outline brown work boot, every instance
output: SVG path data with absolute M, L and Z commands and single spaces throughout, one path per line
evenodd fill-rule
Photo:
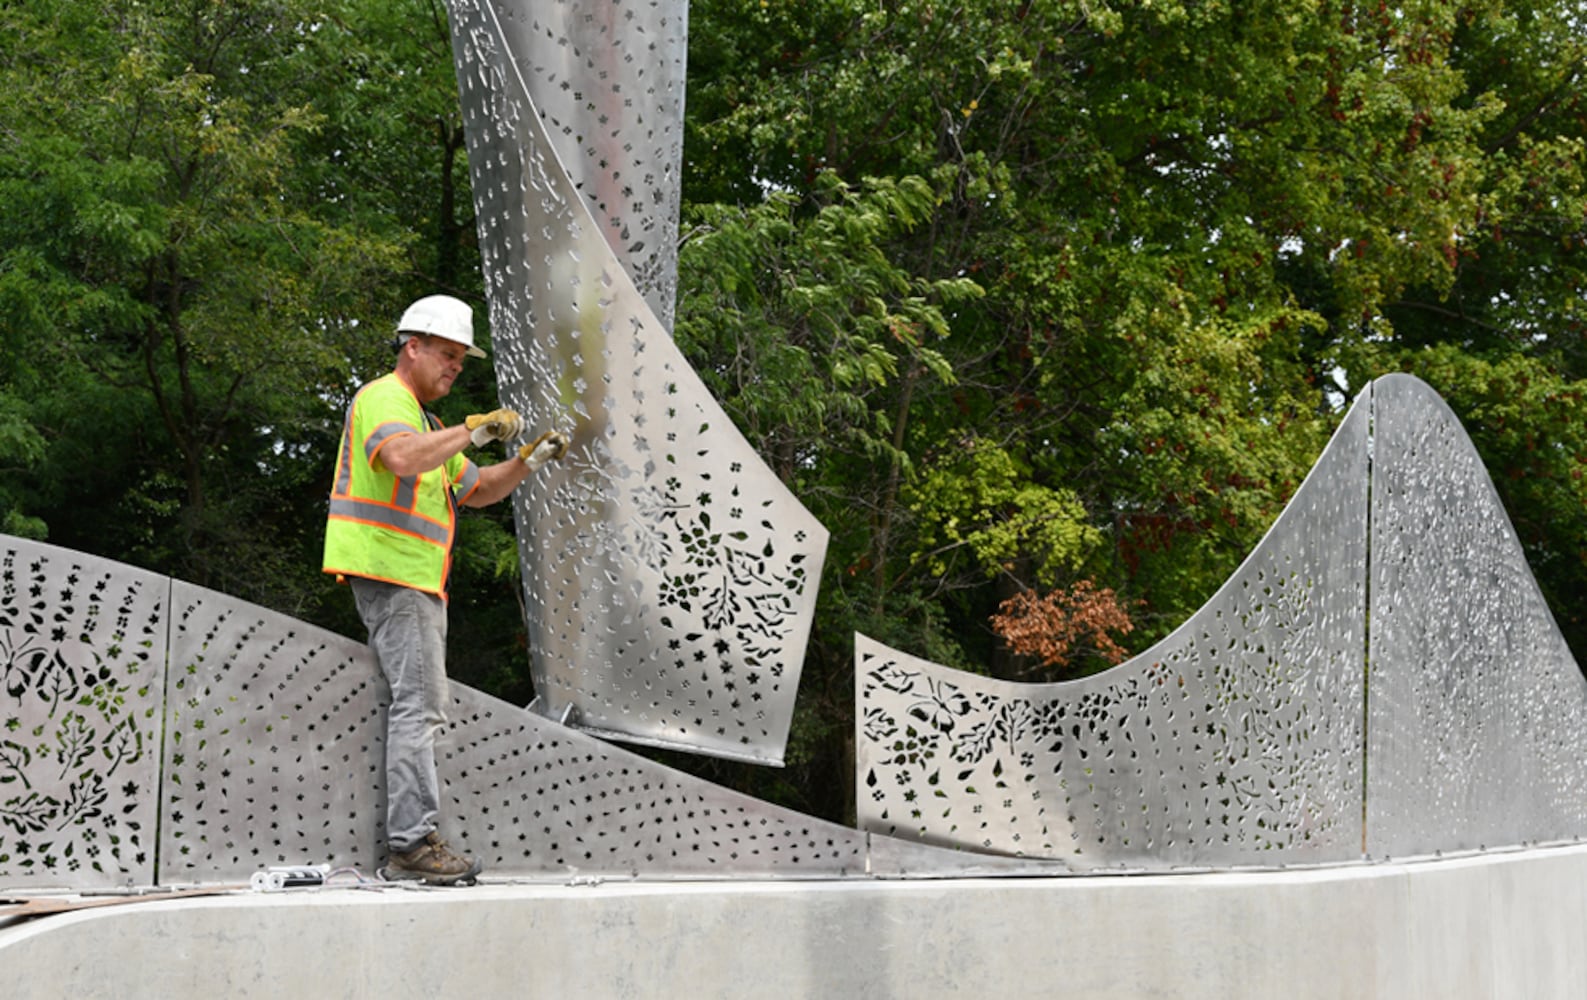
M 410 850 L 403 852 L 392 851 L 381 874 L 388 880 L 418 880 L 431 885 L 449 885 L 474 882 L 483 867 L 478 860 L 456 854 L 433 831 Z

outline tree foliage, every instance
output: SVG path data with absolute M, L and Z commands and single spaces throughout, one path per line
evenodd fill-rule
M 1082 580 L 1065 590 L 1055 590 L 1040 596 L 1029 590 L 1021 591 L 1004 602 L 992 617 L 993 628 L 1015 655 L 1034 659 L 1041 667 L 1060 668 L 1078 665 L 1077 673 L 1083 673 L 1086 659 L 1096 658 L 1108 665 L 1117 664 L 1127 658 L 1127 652 L 1114 636 L 1124 637 L 1134 630 L 1134 622 L 1111 588 L 1097 589 L 1089 580 Z
M 732 3 L 697 0 L 692 6 L 686 203 L 761 204 L 768 189 L 809 216 L 827 209 L 821 178 L 932 177 L 939 199 L 931 218 L 891 238 L 887 258 L 922 278 L 947 274 L 976 283 L 982 294 L 955 302 L 939 348 L 954 377 L 945 380 L 899 356 L 896 375 L 867 393 L 857 425 L 887 424 L 898 454 L 886 464 L 852 463 L 819 447 L 801 482 L 835 476 L 848 503 L 821 516 L 838 525 L 823 594 L 840 593 L 845 612 L 824 611 L 820 630 L 877 625 L 916 654 L 1009 677 L 1032 665 L 990 623 L 1002 603 L 1095 586 L 1129 610 L 1135 650 L 1182 622 L 1239 563 L 1294 493 L 1357 389 L 1388 370 L 1415 370 L 1448 396 L 1493 468 L 1547 592 L 1562 597 L 1581 585 L 1583 508 L 1570 419 L 1579 387 L 1583 115 L 1577 98 L 1584 26 L 1569 3 L 1150 2 Z M 818 635 L 803 683 L 841 691 L 851 668 L 843 642 Z M 723 338 L 696 346 L 684 301 L 679 339 L 703 365 Z M 1577 617 L 1556 601 L 1572 643 L 1587 650 Z M 778 328 L 746 320 L 745 336 L 779 337 Z M 1066 677 L 1067 665 L 1024 677 Z M 735 414 L 754 406 L 728 394 Z

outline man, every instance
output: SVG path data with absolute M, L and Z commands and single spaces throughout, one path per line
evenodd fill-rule
M 387 859 L 383 877 L 446 885 L 476 879 L 481 863 L 453 852 L 436 834 L 440 794 L 433 747 L 450 697 L 445 669 L 446 603 L 458 503 L 479 507 L 502 500 L 532 472 L 566 452 L 567 439 L 550 431 L 499 463 L 480 468 L 461 454 L 468 445 L 516 439 L 523 425 L 518 413 L 506 408 L 467 417 L 464 424 L 447 428 L 424 407 L 449 393 L 466 356 L 485 357 L 473 343 L 472 311 L 466 303 L 447 296 L 430 296 L 412 303 L 399 322 L 395 370 L 361 388 L 349 408 L 339 448 L 326 531 L 323 569 L 349 582 L 372 649 L 392 691 L 386 741 Z

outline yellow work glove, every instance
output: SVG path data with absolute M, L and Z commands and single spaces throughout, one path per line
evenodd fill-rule
M 536 471 L 549 461 L 560 459 L 565 454 L 569 444 L 568 438 L 558 431 L 548 431 L 534 441 L 521 447 L 518 452 L 518 456 L 532 471 Z
M 508 408 L 500 408 L 489 413 L 469 415 L 465 419 L 465 425 L 471 431 L 470 440 L 474 446 L 481 446 L 491 441 L 506 441 L 518 436 L 524 423 L 517 412 Z

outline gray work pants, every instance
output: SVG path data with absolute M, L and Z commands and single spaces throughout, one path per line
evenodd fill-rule
M 397 854 L 411 849 L 437 828 L 439 786 L 434 753 L 436 734 L 446 721 L 445 710 L 450 698 L 444 662 L 447 621 L 445 604 L 439 597 L 398 585 L 351 576 L 349 580 L 360 616 L 369 632 L 369 644 L 391 689 L 385 749 L 387 809 L 386 837 L 389 851 Z

